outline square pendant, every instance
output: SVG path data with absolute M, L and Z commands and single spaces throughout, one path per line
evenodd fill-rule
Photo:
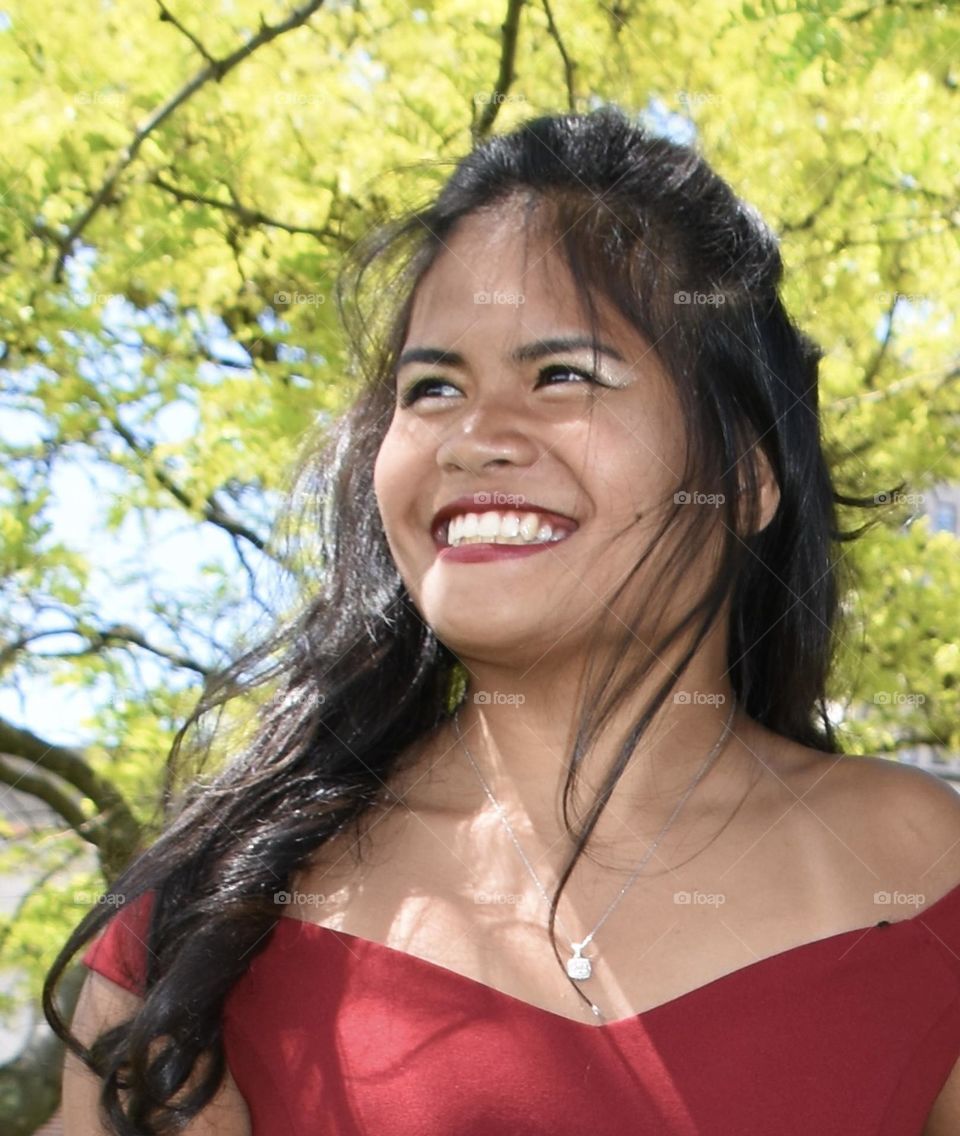
M 567 960 L 566 967 L 567 973 L 570 978 L 577 980 L 584 980 L 590 978 L 592 971 L 590 959 L 577 955 Z

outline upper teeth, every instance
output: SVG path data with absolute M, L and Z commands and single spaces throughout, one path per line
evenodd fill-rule
M 447 542 L 451 547 L 466 543 L 524 543 L 555 542 L 563 539 L 568 534 L 558 528 L 556 532 L 552 526 L 533 513 L 487 511 L 480 514 L 470 513 L 456 516 L 450 520 L 447 535 Z

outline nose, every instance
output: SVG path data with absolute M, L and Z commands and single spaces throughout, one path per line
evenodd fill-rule
M 501 402 L 495 404 L 488 402 L 458 417 L 440 442 L 437 452 L 437 462 L 441 469 L 448 470 L 462 469 L 476 475 L 488 466 L 504 463 L 523 467 L 533 464 L 539 456 L 540 450 L 517 409 Z

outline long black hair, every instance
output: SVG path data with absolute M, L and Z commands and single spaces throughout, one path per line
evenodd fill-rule
M 390 554 L 373 490 L 373 464 L 395 408 L 395 373 L 418 283 L 466 216 L 522 202 L 526 219 L 553 234 L 594 328 L 597 297 L 606 298 L 655 349 L 675 387 L 686 422 L 690 459 L 678 492 L 715 492 L 723 501 L 714 513 L 722 551 L 701 595 L 650 655 L 627 667 L 642 611 L 617 612 L 623 643 L 583 699 L 563 802 L 565 818 L 581 758 L 657 657 L 682 646 L 676 666 L 633 723 L 577 837 L 552 902 L 550 934 L 561 890 L 638 742 L 720 614 L 728 613 L 728 672 L 734 695 L 750 717 L 781 736 L 829 753 L 841 752 L 824 701 L 845 581 L 839 542 L 863 531 L 839 531 L 837 506 L 871 506 L 874 498 L 839 495 L 831 479 L 818 410 L 818 348 L 790 319 L 779 297 L 782 264 L 775 236 L 693 148 L 650 134 L 621 110 L 607 106 L 591 113 L 540 117 L 483 143 L 461 160 L 433 200 L 372 231 L 343 264 L 336 295 L 359 387 L 349 409 L 323 434 L 290 490 L 286 507 L 311 534 L 312 563 L 302 570 L 305 594 L 297 610 L 211 682 L 174 741 L 170 769 L 180 761 L 209 715 L 240 695 L 257 695 L 255 727 L 240 752 L 208 779 L 194 778 L 172 802 L 162 833 L 109 886 L 115 905 L 98 904 L 72 933 L 46 979 L 43 1008 L 54 1029 L 100 1077 L 105 1115 L 122 1136 L 170 1131 L 213 1098 L 225 1071 L 221 1017 L 228 993 L 268 941 L 279 914 L 273 898 L 324 842 L 391 803 L 387 782 L 416 742 L 449 718 L 465 690 L 463 667 L 420 616 Z M 88 1050 L 73 1037 L 54 1006 L 54 987 L 66 967 L 117 908 L 148 891 L 155 895 L 148 925 L 144 1003 L 134 1018 L 107 1031 Z M 659 535 L 677 535 L 664 581 L 678 580 L 703 544 L 702 510 L 683 509 L 682 500 L 666 515 Z M 768 461 L 780 492 L 776 513 L 764 528 L 742 527 L 735 512 L 744 502 L 757 515 L 759 453 Z M 204 1074 L 188 1097 L 180 1092 L 202 1057 Z

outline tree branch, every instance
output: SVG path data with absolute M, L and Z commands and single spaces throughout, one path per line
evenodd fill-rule
M 16 639 L 0 647 L 0 669 L 10 663 L 19 652 L 35 641 L 48 637 L 74 633 L 74 629 L 69 627 L 61 629 L 50 629 L 22 635 Z
M 37 783 L 37 790 L 27 789 L 55 808 L 78 833 L 99 849 L 104 872 L 109 878 L 126 862 L 140 837 L 140 825 L 123 798 L 106 778 L 95 772 L 84 755 L 76 749 L 48 742 L 29 731 L 0 718 L 0 754 L 26 760 L 46 773 L 56 775 L 83 796 L 91 799 L 99 811 L 94 818 L 81 817 L 76 825 L 76 812 L 50 788 L 54 782 Z M 17 788 L 30 783 L 30 778 L 39 776 L 37 770 L 16 770 L 15 781 L 8 780 L 12 766 L 7 760 L 0 771 L 0 780 Z M 66 814 L 59 808 L 62 803 L 66 809 Z
M 323 0 L 309 0 L 281 22 L 271 26 L 261 21 L 260 30 L 242 46 L 221 60 L 212 60 L 163 104 L 154 111 L 136 131 L 131 141 L 119 154 L 87 206 L 70 224 L 66 233 L 58 242 L 59 249 L 51 280 L 58 284 L 62 282 L 66 261 L 75 242 L 112 194 L 120 177 L 135 160 L 143 143 L 150 134 L 206 84 L 213 80 L 219 83 L 226 75 L 259 48 L 306 22 L 323 5 Z
M 894 317 L 897 303 L 898 293 L 895 288 L 891 294 L 891 298 L 887 312 L 887 326 L 883 337 L 870 363 L 866 369 L 863 378 L 864 386 L 873 389 L 880 369 L 887 354 L 894 335 Z
M 885 387 L 834 400 L 828 404 L 832 414 L 865 404 L 882 401 L 900 394 L 914 386 L 934 377 L 938 372 L 920 372 L 890 383 Z M 951 384 L 960 378 L 960 366 L 946 373 L 935 384 L 928 398 Z M 875 438 L 869 444 L 874 444 Z
M 255 572 L 247 560 L 241 543 L 235 536 L 231 536 L 236 555 L 247 576 L 249 585 L 249 596 L 265 614 L 269 616 L 273 615 L 268 605 L 261 597 L 257 590 Z
M 140 339 L 128 340 L 111 328 L 101 326 L 100 333 L 112 343 L 129 350 L 148 354 L 164 361 L 176 360 L 196 366 L 202 361 L 227 369 L 248 372 L 254 369 L 251 363 L 244 363 L 215 355 L 203 343 L 199 335 L 194 331 L 192 338 L 196 349 L 194 353 L 176 349 L 168 344 L 161 347 L 144 342 Z
M 113 642 L 120 642 L 132 644 L 168 661 L 175 666 L 193 671 L 203 677 L 207 677 L 213 669 L 202 664 L 190 656 L 152 644 L 137 630 L 127 625 L 112 625 L 97 633 L 95 642 L 99 645 L 108 646 Z M 231 534 L 231 538 L 236 542 L 238 538 Z
M 494 90 L 488 99 L 478 122 L 474 122 L 471 131 L 475 144 L 485 138 L 492 127 L 504 99 L 515 77 L 514 67 L 517 45 L 520 15 L 524 0 L 508 0 L 508 7 L 505 22 L 501 25 L 502 35 L 501 54 L 499 71 Z M 475 114 L 475 102 L 471 108 Z
M 873 5 L 851 14 L 837 17 L 849 23 L 858 23 L 886 10 L 898 7 L 903 10 L 913 12 L 930 11 L 940 6 L 927 0 L 916 0 L 912 3 L 907 0 L 880 0 L 879 4 Z
M 193 191 L 183 190 L 167 181 L 158 173 L 154 173 L 148 181 L 175 197 L 181 203 L 203 204 L 236 215 L 243 226 L 250 228 L 259 225 L 275 228 L 291 234 L 302 234 L 312 236 L 319 240 L 340 241 L 340 236 L 329 229 L 306 226 L 300 226 L 271 217 L 259 210 L 248 207 L 238 201 L 228 202 Z
M 809 230 L 813 227 L 818 218 L 833 202 L 840 187 L 852 173 L 861 171 L 866 168 L 872 158 L 869 151 L 865 158 L 851 167 L 843 169 L 837 178 L 832 182 L 820 203 L 808 212 L 804 218 L 794 222 L 783 222 L 778 228 L 779 235 L 792 234 Z
M 115 790 L 95 773 L 82 753 L 70 747 L 47 742 L 26 729 L 15 726 L 0 716 L 0 752 L 28 760 L 65 780 L 82 794 L 97 802 L 114 803 L 118 798 Z
M 23 767 L 15 756 L 0 752 L 0 783 L 36 798 L 48 806 L 79 835 L 89 838 L 85 828 L 90 819 L 83 812 L 79 796 L 66 790 L 61 780 L 35 766 Z
M 35 641 L 52 636 L 73 635 L 86 640 L 87 647 L 78 652 L 37 652 L 35 657 L 50 658 L 79 657 L 96 653 L 116 642 L 133 644 L 181 668 L 191 670 L 205 678 L 212 670 L 190 656 L 152 644 L 139 632 L 128 625 L 112 625 L 101 630 L 96 629 L 86 632 L 75 626 L 39 631 L 24 635 L 0 648 L 0 668 L 12 661 L 17 654 Z M 239 539 L 231 534 L 231 538 L 237 547 Z
M 216 67 L 216 60 L 207 50 L 199 39 L 188 30 L 166 7 L 162 0 L 158 0 L 160 11 L 160 21 L 170 23 L 187 38 L 194 47 L 211 66 Z
M 576 112 L 577 104 L 574 83 L 574 74 L 577 64 L 570 58 L 553 16 L 550 0 L 543 0 L 544 11 L 547 17 L 549 34 L 556 44 L 562 59 L 564 67 L 568 106 L 571 112 Z
M 174 480 L 162 467 L 149 461 L 152 456 L 152 448 L 139 442 L 133 433 L 111 412 L 104 406 L 104 412 L 112 426 L 137 457 L 151 465 L 151 469 L 158 482 L 185 508 L 194 512 L 199 511 L 203 518 L 234 536 L 242 537 L 264 554 L 271 555 L 263 538 L 224 512 L 211 492 L 201 506 L 184 490 Z

